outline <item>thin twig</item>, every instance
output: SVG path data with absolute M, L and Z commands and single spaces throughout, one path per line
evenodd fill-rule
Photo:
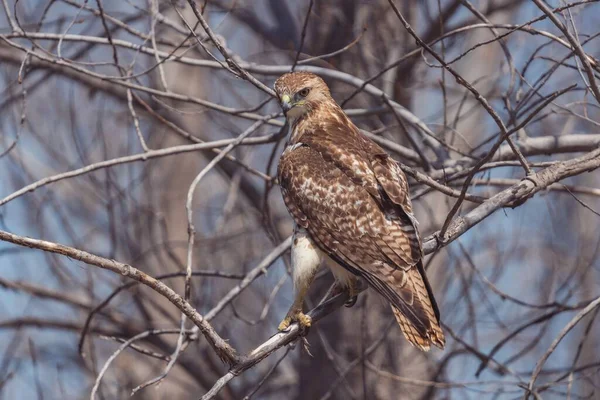
M 527 400 L 534 390 L 535 383 L 545 363 L 561 341 L 567 335 L 571 329 L 577 325 L 581 319 L 600 305 L 600 297 L 590 302 L 590 303 L 574 317 L 569 322 L 560 332 L 551 344 L 547 350 L 537 363 L 530 380 L 524 396 L 524 400 Z
M 309 18 L 311 14 L 311 12 L 314 2 L 314 0 L 310 0 L 307 12 L 305 17 L 301 34 L 300 43 L 293 62 L 291 69 L 293 72 L 295 68 L 298 63 L 299 58 L 304 46 L 304 43 L 306 35 Z

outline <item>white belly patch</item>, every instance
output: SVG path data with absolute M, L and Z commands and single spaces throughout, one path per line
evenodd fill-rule
M 302 228 L 296 227 L 294 232 L 293 243 L 291 251 L 291 256 L 294 286 L 296 290 L 305 287 L 307 281 L 310 281 L 322 263 L 329 267 L 337 281 L 343 286 L 348 286 L 354 277 L 354 274 L 344 268 L 332 259 L 315 245 L 306 230 Z
M 314 245 L 307 232 L 301 228 L 296 228 L 294 233 L 293 242 L 291 253 L 291 258 L 293 274 L 293 279 L 296 290 L 305 286 L 307 281 L 308 281 L 313 277 L 320 265 L 325 255 L 316 245 Z

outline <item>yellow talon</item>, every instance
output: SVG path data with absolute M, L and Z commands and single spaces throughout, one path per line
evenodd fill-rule
M 278 327 L 279 332 L 280 331 L 283 331 L 287 329 L 290 326 L 291 322 L 292 322 L 290 317 L 289 316 L 282 320 Z
M 312 324 L 312 318 L 304 313 L 300 312 L 300 313 L 296 315 L 298 324 L 300 325 L 300 328 L 310 328 Z
M 300 311 L 292 314 L 285 317 L 281 322 L 278 327 L 278 331 L 283 331 L 287 329 L 293 322 L 297 322 L 302 330 L 303 329 L 310 328 L 312 324 L 312 318 Z

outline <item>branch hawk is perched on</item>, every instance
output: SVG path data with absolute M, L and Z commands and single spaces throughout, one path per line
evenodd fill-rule
M 302 312 L 304 298 L 320 264 L 325 263 L 332 271 L 339 285 L 346 288 L 351 296 L 355 296 L 356 275 L 361 277 L 391 304 L 395 316 L 406 338 L 414 345 L 422 350 L 428 350 L 431 343 L 443 349 L 445 340 L 439 321 L 439 312 L 423 268 L 421 243 L 411 205 L 406 178 L 396 162 L 378 145 L 362 135 L 331 96 L 329 89 L 319 76 L 307 72 L 292 72 L 282 76 L 276 81 L 275 88 L 290 127 L 289 140 L 278 165 L 278 176 L 285 204 L 295 223 L 292 253 L 293 279 L 296 292 L 295 300 L 279 329 L 284 330 L 294 321 L 308 328 L 311 324 L 310 317 Z

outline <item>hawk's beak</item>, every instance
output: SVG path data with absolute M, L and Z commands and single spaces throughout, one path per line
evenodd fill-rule
M 290 110 L 293 106 L 292 102 L 291 104 L 291 99 L 289 95 L 286 94 L 281 96 L 281 106 L 284 112 L 286 112 Z

